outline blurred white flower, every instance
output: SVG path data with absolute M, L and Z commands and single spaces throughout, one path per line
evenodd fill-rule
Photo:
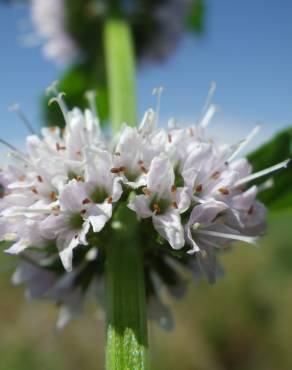
M 64 0 L 31 0 L 31 15 L 32 21 L 39 36 L 44 39 L 44 43 L 43 50 L 44 54 L 47 58 L 55 60 L 60 63 L 69 63 L 75 58 L 78 53 L 78 49 L 74 41 L 71 37 L 66 28 L 66 5 Z

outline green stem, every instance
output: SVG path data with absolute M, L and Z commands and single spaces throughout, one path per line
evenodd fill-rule
M 109 245 L 107 245 L 106 278 L 106 288 L 107 302 L 106 306 L 107 318 L 107 333 L 106 366 L 107 370 L 148 370 L 148 344 L 147 321 L 143 259 L 138 230 L 138 222 L 135 214 L 128 209 L 126 205 L 121 205 L 116 212 L 112 225 L 119 225 L 119 228 L 113 228 Z M 134 126 L 136 122 L 136 104 L 134 56 L 131 33 L 127 22 L 117 17 L 112 17 L 107 20 L 104 31 L 104 43 L 109 94 L 111 120 L 113 131 L 117 133 L 123 123 Z
M 135 78 L 135 58 L 131 32 L 128 23 L 123 19 L 114 15 L 108 19 L 105 24 L 104 35 L 104 44 L 106 63 L 109 96 L 110 114 L 111 124 L 114 132 L 118 131 L 124 122 L 131 126 L 135 126 L 136 122 L 136 101 Z
M 137 233 L 138 223 L 136 215 L 125 206 L 120 206 L 115 216 L 120 223 L 118 229 L 114 229 L 111 238 L 111 243 L 107 247 L 107 263 L 106 267 L 107 275 L 107 340 L 106 363 L 107 370 L 141 370 L 148 369 L 148 353 L 147 320 L 145 296 L 145 288 L 143 262 L 143 258 Z

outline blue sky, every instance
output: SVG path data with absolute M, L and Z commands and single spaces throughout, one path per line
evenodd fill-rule
M 138 73 L 137 79 L 139 102 L 139 112 L 140 116 L 147 107 L 155 103 L 151 93 L 153 87 L 162 85 L 166 88 L 162 103 L 162 119 L 164 123 L 169 116 L 175 116 L 184 123 L 192 122 L 198 117 L 211 81 L 217 81 L 217 90 L 214 100 L 219 106 L 220 110 L 214 119 L 210 128 L 214 135 L 229 142 L 236 142 L 257 123 L 261 122 L 265 126 L 254 145 L 269 138 L 277 131 L 289 125 L 292 121 L 292 2 L 288 0 L 277 1 L 251 0 L 209 0 L 208 3 L 204 36 L 198 39 L 186 35 L 175 54 L 166 64 L 143 67 Z M 26 132 L 16 117 L 7 110 L 8 103 L 18 101 L 35 126 L 40 125 L 39 100 L 45 89 L 61 72 L 52 62 L 44 59 L 39 48 L 26 48 L 20 45 L 21 33 L 20 24 L 30 16 L 26 8 L 12 8 L 0 4 L 0 45 L 1 49 L 0 66 L 0 121 L 2 137 L 15 143 L 23 142 Z

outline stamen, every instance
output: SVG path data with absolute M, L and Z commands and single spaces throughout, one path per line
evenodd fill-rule
M 168 142 L 171 143 L 172 141 L 172 136 L 169 132 L 168 137 Z
M 32 187 L 31 190 L 34 194 L 38 194 L 38 189 L 37 191 L 36 187 Z
M 53 215 L 58 216 L 60 213 L 60 206 L 56 206 L 52 207 L 51 212 L 52 210 Z
M 290 159 L 288 159 L 284 161 L 268 168 L 255 173 L 245 177 L 246 178 L 241 179 L 236 182 L 234 186 L 237 187 L 244 184 L 248 182 L 256 179 L 260 177 L 264 176 L 268 174 L 276 171 L 283 168 L 287 168 L 287 166 L 290 161 Z
M 274 187 L 274 180 L 273 178 L 269 178 L 268 180 L 258 186 L 258 192 L 262 192 L 263 191 L 271 188 Z
M 113 198 L 111 196 L 107 198 L 107 202 L 108 204 L 112 204 L 113 200 Z
M 37 179 L 41 184 L 43 182 L 43 178 L 39 175 L 38 174 Z
M 143 173 L 146 174 L 148 173 L 148 169 L 143 165 L 140 165 L 140 168 Z
M 150 196 L 151 195 L 151 191 L 146 187 L 144 187 L 143 186 L 142 191 L 145 195 Z
M 203 120 L 203 119 L 206 114 L 209 107 L 214 94 L 216 89 L 216 82 L 214 81 L 212 81 L 210 86 L 208 94 L 199 119 L 199 125 Z
M 82 202 L 83 205 L 88 204 L 92 203 L 91 202 L 91 200 L 87 198 L 85 198 Z
M 57 142 L 56 145 L 56 150 L 58 151 L 62 150 L 66 150 L 66 147 L 61 145 Z
M 161 101 L 161 96 L 164 89 L 161 85 L 160 87 L 153 88 L 152 95 L 156 95 L 157 99 L 156 116 L 156 122 L 155 120 L 156 125 L 158 125 L 160 113 Z
M 233 160 L 239 153 L 240 152 L 249 144 L 258 133 L 261 130 L 262 126 L 260 125 L 258 125 L 254 127 L 250 133 L 240 144 L 235 152 L 233 152 L 233 153 L 228 160 L 229 162 Z
M 173 202 L 172 204 L 173 208 L 178 209 L 178 207 L 177 202 Z
M 17 103 L 13 103 L 13 104 L 9 106 L 9 111 L 14 112 L 16 113 L 25 126 L 31 134 L 36 135 L 38 135 L 37 134 L 33 127 L 25 115 L 21 110 L 19 105 Z
M 49 100 L 49 105 L 50 105 L 54 102 L 58 103 L 62 113 L 65 120 L 66 126 L 70 127 L 69 126 L 68 109 L 64 101 L 63 97 L 65 94 L 64 92 L 60 93 L 57 88 L 58 84 L 58 81 L 56 81 L 52 83 L 52 85 L 47 88 L 47 94 L 53 93 L 56 96 Z
M 178 188 L 174 185 L 172 185 L 171 189 L 171 193 L 176 193 L 177 189 Z
M 152 204 L 154 205 L 152 206 L 154 211 L 158 214 L 162 211 L 161 210 L 158 204 L 154 203 L 156 204 Z
M 98 120 L 98 114 L 96 106 L 96 97 L 97 95 L 96 91 L 90 90 L 85 93 L 85 96 L 88 102 L 89 106 L 90 109 L 96 119 Z
M 217 180 L 220 176 L 220 172 L 219 171 L 215 171 L 212 175 L 211 178 L 215 180 Z
M 55 201 L 57 200 L 57 193 L 54 191 L 52 191 L 49 196 L 50 200 Z
M 202 184 L 200 184 L 196 186 L 195 191 L 196 192 L 202 192 L 203 188 Z
M 83 215 L 87 212 L 86 209 L 84 209 L 80 211 L 80 214 Z
M 229 190 L 225 187 L 222 187 L 218 189 L 219 192 L 224 195 L 229 195 L 230 194 Z
M 208 109 L 203 117 L 202 117 L 200 122 L 199 123 L 200 126 L 204 128 L 206 128 L 211 120 L 218 109 L 219 108 L 215 105 L 211 105 Z
M 0 143 L 4 145 L 10 149 L 14 152 L 24 155 L 25 154 L 21 153 L 21 151 L 11 144 L 5 140 L 1 138 L 0 139 Z
M 250 244 L 257 245 L 257 237 L 255 237 L 240 235 L 224 233 L 213 231 L 208 230 L 204 230 L 198 229 L 200 230 L 196 230 L 196 233 L 223 238 L 228 239 L 236 240 L 245 242 Z

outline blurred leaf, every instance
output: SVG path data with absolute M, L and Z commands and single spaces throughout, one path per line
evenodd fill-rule
M 205 1 L 203 0 L 195 0 L 190 11 L 190 13 L 187 19 L 187 25 L 190 30 L 200 34 L 203 32 L 204 21 L 205 11 Z
M 102 65 L 98 64 L 93 68 L 89 63 L 85 63 L 74 66 L 64 74 L 64 76 L 60 79 L 59 90 L 66 94 L 65 99 L 69 108 L 78 107 L 84 109 L 88 106 L 88 102 L 84 94 L 91 89 L 97 92 L 96 103 L 99 116 L 102 124 L 108 119 L 108 103 L 104 69 Z M 49 97 L 45 97 L 43 100 L 43 110 L 46 126 L 57 126 L 64 127 L 65 121 L 57 104 L 52 104 L 48 106 Z
M 292 129 L 291 127 L 279 133 L 270 141 L 266 143 L 248 156 L 248 158 L 253 167 L 253 171 L 256 172 L 264 169 L 280 162 L 288 158 L 291 158 L 292 148 Z M 274 180 L 274 186 L 270 189 L 268 189 L 259 194 L 259 199 L 272 209 L 277 209 L 291 207 L 292 209 L 292 166 L 290 161 L 288 168 L 277 172 L 272 176 Z M 254 183 L 260 184 L 264 180 L 260 179 Z

